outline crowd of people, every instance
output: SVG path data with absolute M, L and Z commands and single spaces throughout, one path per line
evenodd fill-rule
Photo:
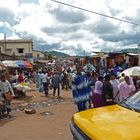
M 68 90 L 72 90 L 72 95 L 74 103 L 77 105 L 78 111 L 86 110 L 84 109 L 95 107 L 93 108 L 109 105 L 111 105 L 115 103 L 119 103 L 133 94 L 140 89 L 140 83 L 137 79 L 136 77 L 130 77 L 122 73 L 123 74 L 119 76 L 112 70 L 104 71 L 107 73 L 103 73 L 103 69 L 97 72 L 96 70 L 83 69 L 84 66 L 79 63 L 79 64 L 76 65 L 76 69 L 73 71 L 70 69 L 66 69 L 62 71 L 58 71 L 57 69 L 42 69 L 31 71 L 27 71 L 15 70 L 9 77 L 9 73 L 4 72 L 0 77 L 0 98 L 4 105 L 8 105 L 7 106 L 8 109 L 10 105 L 10 103 L 6 98 L 6 94 L 10 92 L 10 93 L 14 98 L 16 94 L 14 89 L 13 91 L 13 84 L 16 83 L 28 82 L 36 84 L 36 88 L 37 88 L 39 92 L 43 92 L 46 97 L 48 97 L 50 93 L 50 90 L 52 90 L 52 96 L 56 96 L 59 98 L 61 95 L 61 89 Z M 10 110 L 9 108 L 8 113 Z
M 79 64 L 77 64 L 76 69 L 76 73 L 73 75 L 72 80 L 72 90 L 73 100 L 76 105 L 77 105 L 78 111 L 80 111 L 84 110 L 88 108 L 95 107 L 93 108 L 100 107 L 110 105 L 117 103 L 120 103 L 125 99 L 132 95 L 137 91 L 140 89 L 140 83 L 137 77 L 132 77 L 128 76 L 123 73 L 120 75 L 119 76 L 115 74 L 116 73 L 112 70 L 109 71 L 103 75 L 94 71 L 93 72 L 86 70 L 88 71 L 83 71 L 83 66 Z
M 49 94 L 49 90 L 52 89 L 53 91 L 53 96 L 55 96 L 56 95 L 56 91 L 57 91 L 57 96 L 60 97 L 60 88 L 63 89 L 67 90 L 70 89 L 71 89 L 72 77 L 70 71 L 68 70 L 60 72 L 56 71 L 58 70 L 51 71 L 43 70 L 44 71 L 39 70 L 36 75 L 36 87 L 38 88 L 39 92 L 44 92 L 44 93 L 46 96 L 47 98 Z
M 58 71 L 56 69 L 52 70 L 48 69 L 41 69 L 32 71 L 30 70 L 29 70 L 24 71 L 20 69 L 18 70 L 11 71 L 9 72 L 8 70 L 4 71 L 0 74 L 0 117 L 2 116 L 1 113 L 3 114 L 5 113 L 9 114 L 9 113 L 11 110 L 11 105 L 10 107 L 11 99 L 9 102 L 8 96 L 7 96 L 10 92 L 11 98 L 16 97 L 21 97 L 20 94 L 23 95 L 25 95 L 16 89 L 14 85 L 20 84 L 28 82 L 30 84 L 36 84 L 36 89 L 40 92 L 44 93 L 45 96 L 48 97 L 50 93 L 49 91 L 52 90 L 53 96 L 57 96 L 59 98 L 61 93 L 61 89 L 62 89 L 66 90 L 71 89 L 71 84 L 72 82 L 70 70 Z

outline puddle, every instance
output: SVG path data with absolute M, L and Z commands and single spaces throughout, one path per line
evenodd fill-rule
M 25 108 L 31 108 L 38 109 L 45 108 L 51 106 L 56 105 L 62 102 L 64 102 L 64 99 L 62 98 L 58 98 L 60 99 L 48 99 L 47 101 L 43 101 L 28 103 L 16 104 L 16 103 L 11 105 L 13 111 L 18 111 L 16 112 L 20 111 L 24 111 Z

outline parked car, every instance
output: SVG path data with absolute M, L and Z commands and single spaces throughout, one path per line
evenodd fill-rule
M 70 126 L 70 127 L 73 137 L 74 140 L 140 140 L 140 92 L 137 92 L 137 93 L 128 98 L 124 100 L 119 104 L 113 105 L 97 108 L 91 109 L 84 111 L 79 112 L 74 114 L 71 121 Z

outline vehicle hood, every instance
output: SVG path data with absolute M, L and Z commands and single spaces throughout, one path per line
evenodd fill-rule
M 140 140 L 140 113 L 132 111 L 121 106 L 117 105 L 111 105 L 113 106 L 109 106 L 82 111 L 73 115 L 73 120 L 76 125 L 89 137 L 94 140 Z

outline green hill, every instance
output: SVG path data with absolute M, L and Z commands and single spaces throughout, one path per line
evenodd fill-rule
M 47 52 L 53 56 L 56 56 L 58 58 L 65 58 L 70 56 L 66 54 L 61 52 L 53 51 L 51 51 Z
M 138 51 L 138 48 L 127 48 L 129 49 L 124 49 L 119 52 L 128 53 L 136 53 L 137 55 Z

